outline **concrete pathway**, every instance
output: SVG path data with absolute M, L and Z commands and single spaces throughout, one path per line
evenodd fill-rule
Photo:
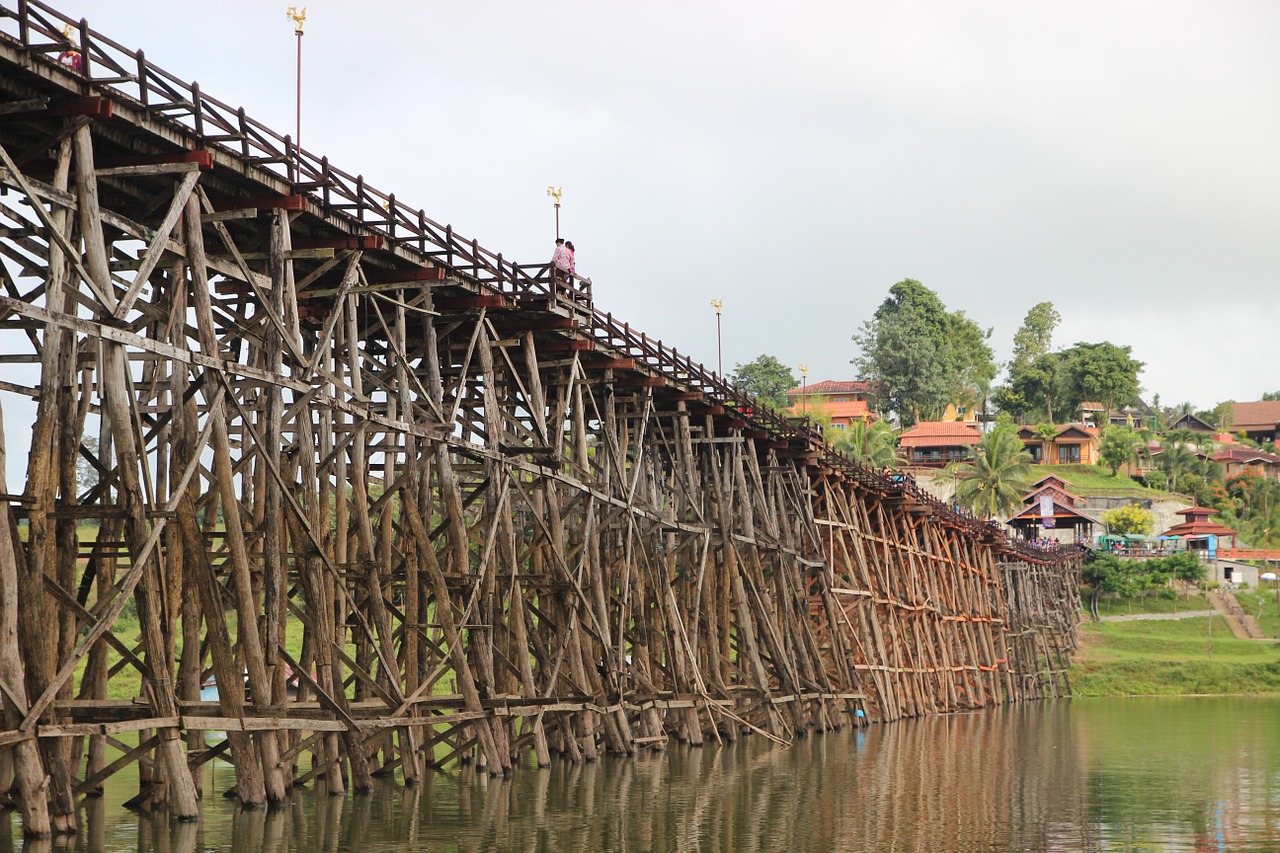
M 1122 615 L 1104 616 L 1100 617 L 1101 622 L 1118 622 L 1148 620 L 1173 620 L 1193 618 L 1204 618 L 1212 615 L 1217 611 L 1211 610 L 1197 610 L 1195 611 L 1183 611 L 1171 613 L 1143 613 Z

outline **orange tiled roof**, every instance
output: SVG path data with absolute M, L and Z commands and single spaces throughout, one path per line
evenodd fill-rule
M 813 414 L 819 411 L 831 418 L 832 422 L 839 422 L 857 420 L 874 420 L 876 417 L 865 400 L 834 402 L 823 400 L 810 400 L 806 412 L 806 406 L 798 402 L 786 409 L 787 413 L 794 415 Z
M 981 434 L 975 422 L 946 421 L 944 422 L 920 422 L 900 435 L 899 444 L 904 447 L 939 447 L 963 445 L 976 445 L 981 439 Z
M 791 389 L 786 392 L 787 396 L 812 395 L 816 396 L 849 393 L 869 393 L 874 392 L 876 383 L 869 381 L 856 381 L 824 380 L 819 382 L 806 384 L 802 386 Z
M 874 416 L 865 400 L 858 400 L 857 401 L 827 402 L 822 403 L 824 410 L 828 412 L 833 420 L 840 419 L 867 419 Z

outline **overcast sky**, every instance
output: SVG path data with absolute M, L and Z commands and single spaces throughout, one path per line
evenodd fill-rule
M 770 353 L 790 365 L 809 364 L 809 380 L 854 378 L 852 334 L 901 278 L 916 278 L 987 328 L 1002 362 L 1029 306 L 1051 299 L 1064 317 L 1054 344 L 1107 340 L 1133 346 L 1146 396 L 1207 408 L 1224 399 L 1251 400 L 1280 387 L 1277 353 L 1280 198 L 1280 4 L 1264 2 L 911 2 L 719 0 L 619 2 L 399 2 L 310 0 L 304 42 L 302 145 L 511 260 L 541 262 L 551 255 L 554 224 L 547 184 L 563 186 L 562 232 L 577 244 L 579 270 L 594 279 L 597 305 L 710 366 L 716 362 L 714 298 L 724 299 L 724 367 Z M 283 1 L 55 0 L 55 5 L 201 88 L 284 133 L 293 127 L 295 41 Z

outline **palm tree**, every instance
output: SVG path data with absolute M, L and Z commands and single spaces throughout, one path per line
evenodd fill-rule
M 897 435 L 886 421 L 875 421 L 870 423 L 859 421 L 838 435 L 832 443 L 838 449 L 876 469 L 896 469 L 902 464 L 897 447 Z
M 975 449 L 974 461 L 959 466 L 957 470 L 960 477 L 956 492 L 956 503 L 981 517 L 991 517 L 1008 513 L 1020 505 L 1023 492 L 1032 476 L 1031 457 L 1012 427 L 999 427 L 984 436 Z
M 1189 473 L 1194 473 L 1192 469 L 1196 461 L 1196 456 L 1181 443 L 1167 442 L 1161 452 L 1156 464 L 1168 475 L 1170 491 L 1177 492 L 1179 476 Z
M 1049 423 L 1043 423 L 1035 425 L 1034 430 L 1037 438 L 1040 439 L 1042 448 L 1040 464 L 1050 464 L 1050 448 L 1059 431 L 1056 425 Z

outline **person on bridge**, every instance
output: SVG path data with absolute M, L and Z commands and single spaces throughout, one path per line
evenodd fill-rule
M 564 246 L 568 249 L 569 255 L 569 279 L 571 283 L 570 287 L 576 287 L 578 291 L 590 302 L 591 296 L 591 279 L 577 276 L 576 271 L 576 250 L 572 241 L 566 241 Z
M 551 263 L 552 268 L 553 280 L 557 285 L 567 286 L 573 265 L 573 253 L 566 245 L 566 241 L 562 238 L 556 238 L 556 244 Z

